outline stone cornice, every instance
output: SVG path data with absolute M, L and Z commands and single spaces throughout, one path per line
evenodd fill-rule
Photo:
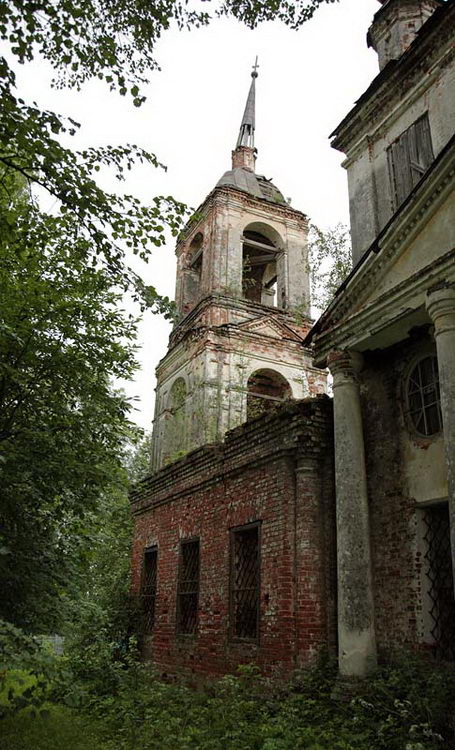
M 455 247 L 436 261 L 421 269 L 410 277 L 375 299 L 368 305 L 317 336 L 315 343 L 315 359 L 320 366 L 324 366 L 329 351 L 335 347 L 341 349 L 354 349 L 361 336 L 365 336 L 366 331 L 371 338 L 392 323 L 407 317 L 415 308 L 416 298 L 423 304 L 428 288 L 442 278 L 455 281 Z
M 398 250 L 401 250 L 414 239 L 428 219 L 428 214 L 435 211 L 453 189 L 455 174 L 455 138 L 437 161 L 416 187 L 413 192 L 364 254 L 345 282 L 341 286 L 332 302 L 316 324 L 315 329 L 325 328 L 338 321 L 351 309 L 359 304 L 371 290 L 376 288 L 378 276 L 384 276 L 384 271 L 396 255 Z
M 193 451 L 184 457 L 143 480 L 129 493 L 134 515 L 139 515 L 154 507 L 168 503 L 224 480 L 228 476 L 243 471 L 247 466 L 262 465 L 289 455 L 317 459 L 331 450 L 331 400 L 326 396 L 318 396 L 285 405 L 276 413 L 262 416 L 247 422 L 227 433 L 223 442 L 204 446 Z
M 281 308 L 271 307 L 257 303 L 238 297 L 232 297 L 225 295 L 212 294 L 207 296 L 200 300 L 197 304 L 177 325 L 170 334 L 169 344 L 171 348 L 175 346 L 182 340 L 191 334 L 192 329 L 197 328 L 197 322 L 207 309 L 212 306 L 230 310 L 244 311 L 248 316 L 242 323 L 261 317 L 275 318 L 278 320 L 282 320 L 284 324 L 289 326 L 292 320 L 292 312 Z M 310 326 L 313 321 L 308 316 L 302 320 Z
M 176 368 L 181 354 L 187 346 L 196 346 L 198 342 L 204 342 L 204 346 L 226 352 L 235 352 L 245 355 L 244 347 L 239 346 L 239 342 L 248 340 L 250 344 L 255 343 L 280 351 L 294 350 L 296 354 L 301 353 L 310 356 L 310 349 L 303 344 L 303 340 L 294 338 L 276 338 L 257 331 L 253 331 L 235 324 L 226 324 L 217 326 L 199 326 L 190 329 L 184 339 L 179 341 L 160 361 L 156 369 L 157 377 L 162 378 L 164 371 Z
M 445 3 L 422 27 L 414 41 L 398 61 L 392 61 L 381 71 L 348 114 L 331 134 L 334 139 L 331 145 L 336 149 L 346 153 L 350 152 L 357 143 L 374 125 L 378 119 L 382 120 L 385 112 L 394 108 L 396 104 L 407 98 L 408 92 L 437 64 L 440 68 L 450 63 L 454 56 L 452 40 L 455 9 L 453 3 Z
M 255 210 L 259 210 L 282 220 L 293 223 L 299 229 L 308 227 L 308 217 L 302 212 L 293 208 L 288 204 L 275 203 L 264 198 L 255 197 L 243 191 L 230 186 L 220 186 L 213 189 L 195 211 L 195 215 L 201 217 L 196 221 L 190 220 L 181 232 L 176 248 L 176 252 L 178 255 L 178 248 L 187 241 L 192 234 L 205 219 L 208 213 L 219 203 L 224 202 L 225 204 L 231 202 L 238 205 L 239 209 L 243 209 L 249 207 Z
M 455 143 L 453 143 L 432 173 L 427 175 L 406 204 L 392 219 L 363 257 L 359 266 L 343 284 L 332 303 L 317 323 L 309 337 L 314 342 L 318 361 L 320 361 L 322 352 L 326 352 L 327 347 L 323 342 L 328 337 L 332 340 L 336 336 L 335 332 L 350 328 L 354 319 L 360 322 L 369 309 L 375 309 L 378 316 L 380 298 L 376 299 L 362 311 L 359 307 L 377 287 L 379 280 L 384 278 L 399 252 L 403 251 L 417 236 L 429 219 L 452 191 L 455 178 Z M 421 277 L 420 271 L 408 280 L 398 285 L 395 289 L 408 285 L 412 297 L 412 279 Z M 395 288 L 386 293 L 386 304 L 390 304 Z M 435 269 L 445 265 L 442 259 L 432 264 Z M 432 276 L 432 267 L 426 267 L 425 274 Z

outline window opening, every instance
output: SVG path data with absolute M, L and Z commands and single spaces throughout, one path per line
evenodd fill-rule
M 281 374 L 270 370 L 258 370 L 252 374 L 248 380 L 247 389 L 247 419 L 251 419 L 266 413 L 274 411 L 281 406 L 283 402 L 292 398 L 292 393 L 288 382 Z
M 455 661 L 455 606 L 450 539 L 450 530 L 448 504 L 427 508 L 424 516 L 425 528 L 425 539 L 427 550 L 425 557 L 426 573 L 429 583 L 428 595 L 430 602 L 431 635 L 433 639 L 433 650 L 436 658 Z
M 202 233 L 197 233 L 193 239 L 190 244 L 189 252 L 190 262 L 190 267 L 198 276 L 200 278 L 202 268 L 203 252 L 202 247 L 203 241 L 203 237 Z
M 254 302 L 265 304 L 276 307 L 277 261 L 277 250 L 273 242 L 261 233 L 245 229 L 243 236 L 243 260 L 242 291 L 244 298 Z
M 422 435 L 429 436 L 436 434 L 442 430 L 442 417 L 441 413 L 439 379 L 437 358 L 433 356 L 427 356 L 420 360 L 411 372 L 407 382 L 407 406 L 409 415 L 416 430 Z
M 259 631 L 260 577 L 259 523 L 231 531 L 231 565 L 230 588 L 230 615 L 231 637 L 252 640 L 257 640 Z
M 427 112 L 399 136 L 399 137 L 387 150 L 390 180 L 392 187 L 395 208 L 397 208 L 409 194 L 413 188 L 421 178 L 434 159 L 428 116 Z
M 141 598 L 143 625 L 142 629 L 144 634 L 151 634 L 154 628 L 155 620 L 156 599 L 157 585 L 157 558 L 158 552 L 156 547 L 144 550 L 143 566 L 141 588 Z
M 177 632 L 181 634 L 192 634 L 196 633 L 197 627 L 199 580 L 199 540 L 181 541 L 180 551 L 177 604 Z

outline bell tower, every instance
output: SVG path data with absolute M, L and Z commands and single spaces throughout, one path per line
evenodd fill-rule
M 153 441 L 152 469 L 156 470 L 198 447 L 221 439 L 226 431 L 261 413 L 275 408 L 287 399 L 297 399 L 326 392 L 326 375 L 312 367 L 310 353 L 302 343 L 312 323 L 309 314 L 309 282 L 307 252 L 308 221 L 306 216 L 289 205 L 272 181 L 255 173 L 255 87 L 258 74 L 256 61 L 236 146 L 232 153 L 232 168 L 224 174 L 190 220 L 177 243 L 176 301 L 179 319 L 170 336 L 168 352 L 158 365 Z

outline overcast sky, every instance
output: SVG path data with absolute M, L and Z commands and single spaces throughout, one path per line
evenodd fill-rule
M 146 103 L 137 110 L 128 99 L 109 93 L 106 86 L 95 80 L 84 86 L 82 92 L 49 90 L 50 73 L 46 65 L 35 64 L 21 70 L 20 89 L 39 104 L 75 118 L 83 127 L 71 146 L 135 143 L 155 153 L 168 168 L 167 172 L 139 166 L 133 171 L 123 189 L 147 202 L 155 195 L 169 194 L 196 208 L 230 166 L 230 155 L 236 141 L 250 81 L 250 70 L 256 54 L 259 58 L 259 77 L 256 84 L 256 144 L 258 151 L 256 171 L 272 179 L 294 206 L 323 228 L 340 222 L 348 223 L 347 184 L 342 155 L 330 148 L 328 136 L 378 72 L 377 55 L 366 46 L 366 33 L 373 16 L 380 7 L 377 0 L 344 0 L 319 8 L 313 19 L 295 33 L 278 23 L 267 23 L 252 31 L 232 20 L 218 20 L 207 28 L 186 32 L 166 31 L 155 52 L 162 70 L 151 74 Z M 141 324 L 141 370 L 135 383 L 127 388 L 129 394 L 138 398 L 135 419 L 145 428 L 151 429 L 155 385 L 154 368 L 166 351 L 169 325 L 160 317 L 148 315 Z M 149 263 L 135 266 L 161 293 L 173 297 L 175 278 L 174 241 L 170 241 L 166 248 L 156 250 Z M 118 190 L 118 183 L 104 182 L 103 187 Z

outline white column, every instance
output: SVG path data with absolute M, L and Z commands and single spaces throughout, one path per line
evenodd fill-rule
M 448 285 L 428 291 L 426 304 L 428 312 L 433 322 L 437 353 L 444 441 L 448 474 L 448 492 L 453 576 L 455 585 L 455 287 Z
M 339 658 L 340 674 L 348 676 L 364 676 L 377 665 L 372 583 L 368 504 L 363 434 L 358 375 L 362 365 L 362 356 L 354 352 L 330 352 L 328 364 L 333 377 L 335 445 L 337 540 L 338 618 Z

